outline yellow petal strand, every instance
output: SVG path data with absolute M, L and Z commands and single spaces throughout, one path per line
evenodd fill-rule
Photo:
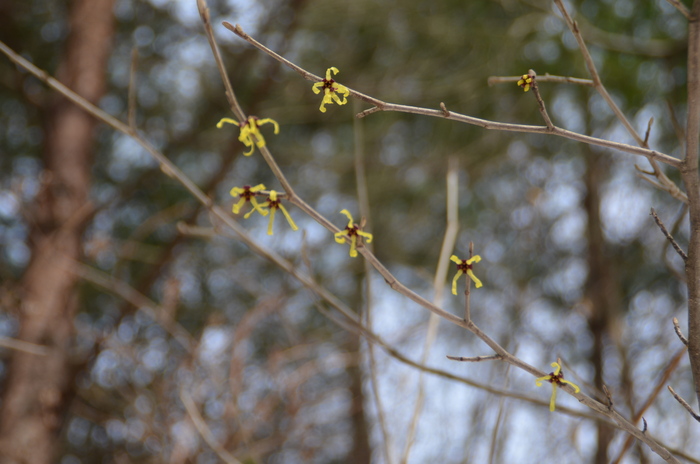
M 552 376 L 550 375 L 545 375 L 547 376 L 540 377 L 536 379 L 535 380 L 536 386 L 542 386 L 542 382 L 551 380 Z
M 340 211 L 340 213 L 345 215 L 348 219 L 349 220 L 348 227 L 352 227 L 353 225 L 353 218 L 351 214 L 347 209 L 344 209 Z
M 474 274 L 471 269 L 468 269 L 467 272 L 468 276 L 474 281 L 476 289 L 482 287 L 482 283 Z
M 253 196 L 251 199 L 251 204 L 254 210 L 257 210 L 262 216 L 266 216 L 268 215 L 268 211 L 264 209 L 263 210 L 264 206 L 258 203 L 256 199 Z
M 230 191 L 230 195 L 235 198 L 245 191 L 243 188 L 235 187 L 233 187 Z
M 298 228 L 289 214 L 284 206 L 280 204 L 279 207 L 285 217 L 293 230 L 297 232 Z
M 561 370 L 561 367 L 559 363 L 555 362 L 553 362 L 552 364 L 551 362 L 551 367 L 554 367 L 555 369 L 554 374 L 555 376 L 558 375 Z
M 550 401 L 550 412 L 553 412 L 555 409 L 556 400 L 557 392 L 557 385 L 556 383 L 552 383 L 552 393 Z
M 567 380 L 561 379 L 560 380 L 561 383 L 565 383 L 571 385 L 574 389 L 576 394 L 580 392 L 580 388 L 575 384 L 574 383 Z
M 221 128 L 222 127 L 224 123 L 228 123 L 233 124 L 237 126 L 239 126 L 239 123 L 236 121 L 230 118 L 222 118 L 216 125 L 217 128 Z
M 352 258 L 357 257 L 358 253 L 356 249 L 357 236 L 352 236 L 351 239 L 351 244 L 350 251 L 349 253 Z
M 346 243 L 345 236 L 346 238 L 346 231 L 344 230 L 334 234 L 334 238 L 337 243 L 342 244 Z
M 452 255 L 450 258 L 450 260 L 458 264 L 461 264 L 461 260 L 455 255 Z
M 365 240 L 366 243 L 371 243 L 373 236 L 371 233 L 368 233 L 361 231 L 358 230 L 357 233 L 358 235 L 362 236 Z
M 480 255 L 476 255 L 474 256 L 468 260 L 467 259 L 467 264 L 477 263 L 481 261 L 481 259 Z
M 455 276 L 454 276 L 452 284 L 452 293 L 453 295 L 457 295 L 457 282 L 460 277 L 463 273 L 462 269 L 461 271 L 460 269 Z
M 241 208 L 244 204 L 246 202 L 245 198 L 241 198 L 237 203 L 233 205 L 232 210 L 232 211 L 234 214 L 238 214 L 239 213 Z
M 271 208 L 270 211 L 270 217 L 268 226 L 267 235 L 273 235 L 273 225 L 276 209 L 277 208 Z

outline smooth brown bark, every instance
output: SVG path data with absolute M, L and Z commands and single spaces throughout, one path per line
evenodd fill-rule
M 694 381 L 696 396 L 700 405 L 700 177 L 698 173 L 698 160 L 700 153 L 700 1 L 695 1 L 692 8 L 688 34 L 688 57 L 687 74 L 688 86 L 688 117 L 686 131 L 686 155 L 681 167 L 681 175 L 689 201 L 689 213 L 691 228 L 690 232 L 687 259 L 685 265 L 688 287 L 688 353 Z
M 32 258 L 22 280 L 23 297 L 20 312 L 19 339 L 50 347 L 47 357 L 18 352 L 13 355 L 4 389 L 0 414 L 0 464 L 40 464 L 53 462 L 63 418 L 74 382 L 74 370 L 70 355 L 74 332 L 73 321 L 78 305 L 75 276 L 67 270 L 73 261 L 80 258 L 82 233 L 91 212 L 89 200 L 91 157 L 94 140 L 95 121 L 85 112 L 64 99 L 59 99 L 49 109 L 45 131 L 43 187 L 30 214 L 31 222 L 30 242 Z M 106 64 L 113 32 L 112 0 L 75 0 L 71 5 L 70 32 L 58 74 L 59 80 L 93 103 L 104 93 Z

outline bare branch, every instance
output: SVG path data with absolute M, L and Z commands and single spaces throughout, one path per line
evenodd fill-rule
M 658 216 L 652 207 L 650 214 L 654 219 L 657 225 L 678 254 L 679 254 L 684 261 L 687 261 L 688 257 L 687 255 L 681 248 L 672 236 L 667 230 L 665 226 L 661 220 Z
M 460 357 L 447 355 L 446 357 L 451 360 L 463 362 L 478 362 L 496 360 L 502 360 L 503 358 L 502 356 L 498 355 L 479 356 L 473 357 Z
M 680 160 L 657 151 L 618 142 L 614 142 L 569 131 L 555 126 L 551 129 L 546 126 L 536 126 L 496 122 L 473 117 L 450 111 L 448 117 L 442 109 L 438 110 L 412 106 L 388 103 L 373 97 L 364 94 L 346 86 L 350 92 L 350 95 L 372 104 L 374 107 L 357 114 L 357 117 L 364 117 L 379 111 L 391 111 L 443 118 L 478 126 L 486 129 L 525 133 L 551 134 L 581 142 L 613 149 L 655 160 L 677 168 L 680 166 Z M 305 70 L 261 44 L 244 32 L 239 25 L 233 26 L 225 22 L 226 27 L 273 58 L 290 67 L 308 80 L 315 82 L 321 82 L 321 78 Z
M 674 317 L 673 320 L 674 329 L 677 335 L 682 343 L 687 346 L 688 345 L 688 341 L 686 337 L 683 334 L 679 325 L 679 323 L 678 319 Z
M 700 422 L 700 414 L 696 413 L 688 403 L 674 391 L 674 389 L 669 385 L 667 388 L 673 396 L 690 414 L 696 421 Z
M 563 76 L 557 76 L 546 73 L 543 75 L 538 75 L 536 79 L 540 82 L 553 83 L 565 83 L 593 87 L 595 85 L 593 81 L 589 79 L 585 79 Z M 487 82 L 489 86 L 502 83 L 517 83 L 523 76 L 492 76 L 488 78 Z
M 227 464 L 243 464 L 232 455 L 219 443 L 197 408 L 194 402 L 187 392 L 183 389 L 180 393 L 180 397 L 182 402 L 185 407 L 188 414 L 200 435 L 218 456 Z
M 539 92 L 537 82 L 537 78 L 536 74 L 534 70 L 530 69 L 528 74 L 533 77 L 532 83 L 531 85 L 533 93 L 538 103 L 538 108 L 549 130 L 553 130 L 554 126 L 547 112 L 545 104 Z
M 678 0 L 667 0 L 667 2 L 673 6 L 680 12 L 688 19 L 690 20 L 691 18 L 690 10 L 682 3 Z

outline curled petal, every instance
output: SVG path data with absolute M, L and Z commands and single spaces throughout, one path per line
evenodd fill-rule
M 245 203 L 246 202 L 245 198 L 241 198 L 237 203 L 233 205 L 232 210 L 232 211 L 234 214 L 238 214 L 239 213 L 241 208 Z
M 461 261 L 463 261 L 456 256 L 457 255 L 452 255 L 449 259 L 457 264 L 461 264 Z
M 471 269 L 468 269 L 467 272 L 468 276 L 474 281 L 476 288 L 478 288 L 482 287 L 482 283 L 473 273 Z
M 560 379 L 559 382 L 568 384 L 574 388 L 576 394 L 580 392 L 580 388 L 575 384 L 574 383 L 564 379 Z
M 274 134 L 278 134 L 279 132 L 279 124 L 274 120 L 270 118 L 266 118 L 258 121 L 259 126 L 264 124 L 269 123 L 273 124 L 274 128 Z
M 331 67 L 327 69 L 326 74 L 326 80 L 329 81 L 332 79 L 331 73 L 332 71 L 334 75 L 338 73 L 339 72 L 338 68 L 334 67 Z
M 245 192 L 245 189 L 237 187 L 233 187 L 230 191 L 230 195 L 235 198 L 236 197 Z
M 340 213 L 345 215 L 348 219 L 349 220 L 348 227 L 352 227 L 353 225 L 353 218 L 351 214 L 347 209 L 344 209 L 340 211 Z
M 468 264 L 477 263 L 481 261 L 481 259 L 480 255 L 476 255 L 465 262 Z
M 351 244 L 350 251 L 349 253 L 350 257 L 357 257 L 358 253 L 356 249 L 357 241 L 357 236 L 352 235 L 351 240 Z
M 216 125 L 217 128 L 221 128 L 225 122 L 226 123 L 233 124 L 237 126 L 240 126 L 240 124 L 236 121 L 230 118 L 222 118 Z
M 358 230 L 356 233 L 364 238 L 366 243 L 371 243 L 372 239 L 373 239 L 373 235 L 370 233 L 365 232 L 361 231 Z
M 342 244 L 346 243 L 346 238 L 345 240 L 346 235 L 346 231 L 344 230 L 334 234 L 334 238 L 337 243 Z
M 540 377 L 536 379 L 535 380 L 536 386 L 542 386 L 542 382 L 547 381 L 547 382 L 551 380 L 552 379 L 552 375 L 545 375 L 547 376 Z
M 314 84 L 313 83 L 312 89 L 315 94 L 319 94 L 320 93 L 322 88 L 323 88 L 324 83 L 322 82 L 318 82 Z
M 463 273 L 463 271 L 461 270 L 459 270 L 454 277 L 452 283 L 452 293 L 453 295 L 457 295 L 457 284 L 458 280 Z
M 298 230 L 298 228 L 289 214 L 284 206 L 280 204 L 281 205 L 278 205 L 283 214 L 287 220 L 290 226 L 294 231 Z

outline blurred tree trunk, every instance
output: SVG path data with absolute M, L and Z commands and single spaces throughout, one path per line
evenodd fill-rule
M 604 382 L 604 357 L 605 339 L 612 333 L 612 326 L 615 322 L 615 315 L 619 310 L 620 300 L 618 283 L 612 268 L 614 264 L 606 253 L 600 214 L 600 186 L 610 167 L 610 157 L 601 156 L 587 149 L 586 195 L 584 204 L 588 219 L 588 263 L 589 273 L 586 284 L 584 298 L 588 307 L 588 324 L 593 340 L 593 347 L 589 358 L 594 368 L 594 386 L 602 393 Z M 597 421 L 597 448 L 594 464 L 608 464 L 608 448 L 613 437 L 613 428 L 601 421 Z
M 38 356 L 17 351 L 12 357 L 3 394 L 0 421 L 0 464 L 41 464 L 54 462 L 62 421 L 74 384 L 74 370 L 70 356 L 74 332 L 73 321 L 78 305 L 76 278 L 69 270 L 73 261 L 80 259 L 82 234 L 92 209 L 89 202 L 91 155 L 94 138 L 95 121 L 85 112 L 62 98 L 55 101 L 48 112 L 45 132 L 43 185 L 30 212 L 30 245 L 33 255 L 22 281 L 23 300 L 20 310 L 19 338 L 25 341 L 48 346 L 48 356 Z M 74 0 L 71 7 L 70 30 L 64 54 L 57 73 L 59 80 L 92 102 L 97 102 L 104 92 L 106 64 L 113 34 L 112 0 Z

